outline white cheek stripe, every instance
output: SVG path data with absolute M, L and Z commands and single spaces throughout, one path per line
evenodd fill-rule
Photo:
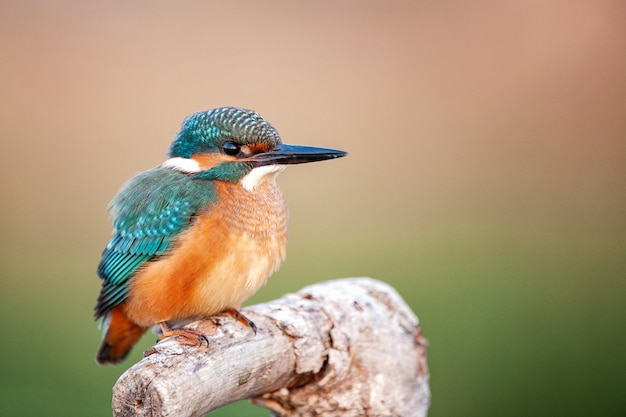
M 241 183 L 244 189 L 251 192 L 256 186 L 265 181 L 273 181 L 277 175 L 285 169 L 285 166 L 279 165 L 269 165 L 258 167 L 253 169 L 241 179 Z M 198 162 L 192 159 L 178 157 L 174 157 L 168 159 L 161 164 L 161 167 L 167 168 L 186 173 L 197 173 L 202 171 Z
M 202 171 L 197 161 L 191 159 L 179 157 L 174 157 L 167 160 L 161 164 L 161 167 L 173 169 L 181 172 L 188 173 L 197 173 Z
M 275 177 L 281 172 L 285 169 L 285 166 L 277 165 L 268 165 L 255 168 L 246 175 L 241 179 L 241 183 L 244 189 L 251 191 L 258 185 L 262 182 L 267 181 L 274 181 Z

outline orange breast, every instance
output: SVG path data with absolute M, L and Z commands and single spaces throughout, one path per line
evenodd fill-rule
M 267 279 L 280 265 L 286 256 L 287 226 L 287 208 L 282 194 L 275 183 L 263 182 L 251 192 L 245 190 L 238 184 L 219 182 L 216 186 L 220 200 L 205 213 L 198 216 L 193 225 L 180 236 L 173 250 L 167 255 L 157 261 L 146 264 L 133 278 L 129 288 L 129 296 L 123 307 L 125 313 L 133 322 L 146 327 L 161 321 L 174 321 L 205 317 L 216 314 L 228 308 L 237 308 L 263 285 Z

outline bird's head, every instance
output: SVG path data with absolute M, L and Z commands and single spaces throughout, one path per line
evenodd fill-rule
M 241 182 L 245 189 L 251 190 L 262 181 L 274 178 L 286 165 L 320 161 L 345 156 L 346 152 L 337 150 L 307 146 L 283 144 L 279 135 L 275 128 L 254 111 L 231 107 L 223 107 L 191 115 L 183 123 L 181 130 L 177 135 L 169 150 L 169 158 L 163 166 L 191 174 L 197 179 L 220 180 L 234 182 Z

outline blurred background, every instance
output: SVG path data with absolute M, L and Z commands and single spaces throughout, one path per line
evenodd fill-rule
M 184 117 L 195 112 L 228 104 L 255 109 L 277 127 L 285 142 L 339 148 L 351 153 L 347 159 L 290 168 L 278 178 L 290 206 L 290 244 L 286 264 L 248 304 L 268 301 L 321 280 L 367 275 L 392 284 L 418 314 L 429 346 L 432 397 L 431 416 L 624 415 L 626 411 L 626 97 L 626 3 L 618 1 L 315 1 L 133 1 L 0 1 L 0 137 L 2 141 L 0 239 L 0 416 L 110 416 L 111 386 L 157 338 L 149 333 L 120 367 L 98 367 L 93 359 L 101 336 L 91 312 L 101 285 L 94 272 L 111 230 L 105 207 L 126 179 L 161 162 Z M 268 416 L 266 411 L 242 401 L 211 415 Z

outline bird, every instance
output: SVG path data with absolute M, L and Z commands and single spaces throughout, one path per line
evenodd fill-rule
M 175 337 L 188 344 L 208 343 L 207 337 L 198 331 L 176 325 L 226 312 L 256 331 L 256 325 L 239 312 L 242 303 L 258 290 L 279 267 L 286 255 L 288 212 L 284 197 L 274 179 L 289 165 L 334 159 L 347 155 L 345 151 L 309 146 L 284 144 L 277 130 L 255 111 L 236 107 L 222 107 L 193 114 L 185 119 L 169 148 L 166 160 L 158 166 L 136 175 L 124 185 L 108 206 L 112 221 L 112 235 L 102 254 L 97 270 L 102 285 L 94 310 L 103 332 L 102 341 L 96 355 L 97 364 L 116 364 L 123 361 L 148 328 L 159 325 L 162 335 L 160 339 Z

